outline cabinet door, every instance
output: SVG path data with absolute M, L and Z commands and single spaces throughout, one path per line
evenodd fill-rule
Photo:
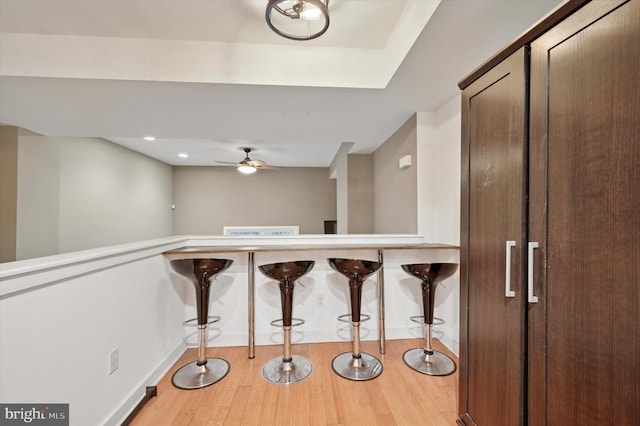
M 522 259 L 524 238 L 524 175 L 526 108 L 525 90 L 527 52 L 522 48 L 472 84 L 463 91 L 462 118 L 462 150 L 461 301 L 460 406 L 461 419 L 466 423 L 493 426 L 521 424 L 524 374 L 523 351 L 524 304 Z M 513 294 L 506 295 L 507 282 Z
M 637 425 L 640 420 L 640 86 L 640 1 L 592 1 L 531 45 L 530 222 L 529 238 L 541 244 L 533 255 L 534 293 L 539 302 L 529 304 L 528 425 Z

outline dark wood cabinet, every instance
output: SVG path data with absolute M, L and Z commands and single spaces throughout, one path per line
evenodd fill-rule
M 569 1 L 462 83 L 461 347 L 460 354 L 460 424 L 488 426 L 510 425 L 636 425 L 640 420 L 640 175 L 640 0 L 595 0 L 591 2 Z
M 520 423 L 522 414 L 520 409 L 524 395 L 524 327 L 523 246 L 526 242 L 523 226 L 526 211 L 524 180 L 526 116 L 526 99 L 525 95 L 527 48 L 523 47 L 503 62 L 482 76 L 464 91 L 463 133 L 468 139 L 463 145 L 463 198 L 467 207 L 463 219 L 464 244 L 461 254 L 461 283 L 465 283 L 460 305 L 467 308 L 463 317 L 465 334 L 461 338 L 466 350 L 461 352 L 460 371 L 466 381 L 460 383 L 461 398 L 465 395 L 465 409 L 478 424 L 495 425 L 516 425 Z M 496 410 L 495 401 L 501 401 L 501 410 Z

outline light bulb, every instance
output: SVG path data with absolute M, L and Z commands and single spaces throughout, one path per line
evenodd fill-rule
M 317 20 L 322 16 L 322 12 L 321 11 L 317 6 L 310 4 L 305 4 L 304 8 L 303 9 L 300 14 L 300 17 L 305 20 Z
M 237 168 L 237 170 L 240 172 L 244 174 L 251 174 L 257 171 L 258 170 L 254 167 L 249 165 L 242 165 Z

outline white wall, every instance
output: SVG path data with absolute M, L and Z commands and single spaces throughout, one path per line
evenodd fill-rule
M 86 249 L 168 236 L 172 235 L 172 171 L 171 166 L 99 138 L 88 138 L 46 137 L 19 128 L 17 179 L 16 259 L 20 260 Z
M 437 111 L 433 112 L 421 112 L 417 113 L 418 173 L 418 233 L 431 242 L 459 245 L 460 235 L 460 169 L 461 155 L 460 151 L 461 129 L 460 94 L 452 98 Z
M 298 225 L 301 234 L 322 234 L 324 230 L 324 220 L 336 220 L 336 182 L 328 177 L 328 168 L 285 168 L 259 171 L 250 175 L 243 175 L 232 167 L 173 167 L 173 198 L 175 205 L 173 229 L 175 235 L 222 235 L 224 226 L 275 226 Z
M 15 126 L 0 126 L 0 236 L 0 262 L 5 262 L 14 261 L 16 257 L 16 230 L 15 226 L 16 220 L 17 190 L 17 180 L 18 130 Z
M 374 220 L 373 233 L 398 233 L 417 234 L 417 171 L 422 165 L 417 161 L 416 122 L 416 117 L 414 114 L 380 147 L 373 153 L 373 202 Z M 413 164 L 408 169 L 399 169 L 399 159 L 407 155 L 411 157 Z
M 171 199 L 172 195 L 172 171 L 170 166 L 104 140 L 95 138 L 62 138 L 60 148 L 60 205 L 59 252 L 66 252 L 128 242 L 144 240 L 172 235 Z
M 349 206 L 348 197 L 349 193 L 348 170 L 348 153 L 355 142 L 343 142 L 340 147 L 330 166 L 330 177 L 336 180 L 336 208 L 337 230 L 337 234 L 347 234 L 349 229 Z
M 17 198 L 16 243 L 16 260 L 45 256 L 59 253 L 60 247 L 60 149 L 61 139 L 43 136 L 28 131 L 24 129 L 19 129 Z
M 373 190 L 372 181 L 373 177 L 372 160 L 372 156 L 367 154 L 348 154 L 347 159 L 348 205 L 348 228 L 347 233 L 352 234 L 369 234 L 373 233 Z
M 171 283 L 162 254 L 106 267 L 92 266 L 91 273 L 79 273 L 75 276 L 25 291 L 13 293 L 0 298 L 0 333 L 2 340 L 0 347 L 0 393 L 3 403 L 70 403 L 70 424 L 76 426 L 118 424 L 144 395 L 145 386 L 155 385 L 184 351 L 182 319 L 184 314 L 184 286 Z M 120 368 L 109 376 L 109 354 L 115 348 L 119 349 Z M 27 273 L 23 278 L 28 282 L 31 278 Z M 82 270 L 81 261 L 74 266 Z

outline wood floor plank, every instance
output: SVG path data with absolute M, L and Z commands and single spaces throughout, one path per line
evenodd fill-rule
M 275 421 L 277 412 L 277 408 L 279 397 L 279 391 L 278 387 L 274 385 L 271 385 L 266 387 L 264 391 L 264 395 L 260 409 L 260 418 L 263 422 L 264 425 L 271 425 L 275 424 Z
M 229 347 L 209 348 L 206 356 L 227 359 L 232 369 L 223 380 L 206 388 L 188 391 L 175 388 L 171 383 L 171 376 L 179 367 L 196 358 L 196 349 L 188 349 L 158 384 L 158 396 L 151 399 L 132 421 L 131 426 L 187 425 L 194 426 L 214 425 L 235 426 L 293 425 L 344 426 L 396 425 L 455 426 L 457 406 L 457 372 L 450 376 L 434 377 L 415 372 L 403 363 L 402 354 L 408 349 L 421 346 L 421 339 L 387 340 L 386 354 L 380 355 L 376 341 L 362 341 L 362 350 L 375 356 L 383 362 L 383 373 L 374 380 L 358 382 L 339 377 L 332 371 L 331 362 L 336 355 L 351 350 L 350 342 L 319 343 L 315 344 L 297 343 L 292 346 L 293 353 L 309 358 L 314 366 L 312 374 L 305 381 L 289 386 L 269 384 L 262 378 L 261 367 L 271 359 L 282 355 L 282 347 L 278 345 L 257 347 L 255 359 L 248 359 L 246 347 Z M 439 342 L 435 341 L 433 347 L 450 354 Z
M 235 424 L 240 424 L 244 416 L 244 413 L 246 409 L 247 403 L 251 390 L 251 386 L 238 386 L 235 391 L 225 418 L 224 423 Z
M 324 390 L 323 386 L 314 384 L 310 388 L 309 399 L 310 397 L 310 406 L 308 422 L 309 425 L 314 425 L 320 426 L 327 425 L 328 423 L 325 406 L 326 406 L 323 402 Z
M 292 391 L 291 387 L 287 386 L 277 386 L 280 388 L 278 389 L 279 395 L 275 423 L 277 425 L 292 425 L 293 411 L 293 402 Z M 296 393 L 300 392 L 300 389 L 296 389 Z

